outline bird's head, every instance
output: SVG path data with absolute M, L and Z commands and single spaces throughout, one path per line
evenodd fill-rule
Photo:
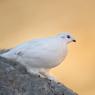
M 67 43 L 73 42 L 77 42 L 76 41 L 73 36 L 69 33 L 68 32 L 64 32 L 57 35 L 57 36 L 62 39 Z

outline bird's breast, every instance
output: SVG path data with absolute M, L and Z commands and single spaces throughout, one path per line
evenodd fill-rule
M 45 62 L 46 65 L 47 63 L 47 67 L 50 68 L 54 67 L 58 65 L 63 61 L 67 54 L 67 47 L 60 45 L 56 46 L 54 46 L 50 48 L 45 49 L 42 53 L 41 51 L 41 56 L 43 53 L 43 58 Z
M 67 48 L 65 47 L 61 48 L 60 49 L 55 51 L 52 55 L 54 57 L 52 61 L 52 63 L 54 67 L 60 64 L 61 64 L 61 63 L 65 58 L 67 54 Z

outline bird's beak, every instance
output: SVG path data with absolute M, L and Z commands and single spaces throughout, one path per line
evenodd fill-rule
M 76 42 L 76 40 L 71 40 L 74 42 Z

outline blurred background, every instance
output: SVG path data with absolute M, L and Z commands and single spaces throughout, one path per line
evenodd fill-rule
M 35 38 L 47 37 L 53 35 L 55 35 L 64 31 L 67 31 L 72 33 L 76 39 L 78 43 L 73 43 L 69 45 L 69 51 L 65 61 L 59 66 L 55 68 L 51 71 L 51 74 L 56 77 L 59 81 L 63 83 L 81 95 L 95 95 L 95 1 L 93 0 L 0 0 L 0 48 L 11 48 L 21 43 L 29 40 Z

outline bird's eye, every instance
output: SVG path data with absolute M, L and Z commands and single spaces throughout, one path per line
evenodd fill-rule
M 70 38 L 70 35 L 67 35 L 67 38 Z

